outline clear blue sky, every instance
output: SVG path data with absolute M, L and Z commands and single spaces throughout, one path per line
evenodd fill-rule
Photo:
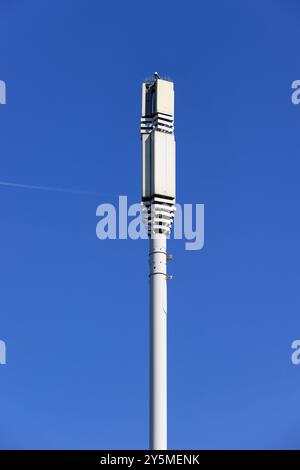
M 171 2 L 115 2 L 56 0 L 0 1 L 0 78 L 7 82 L 7 106 L 0 106 L 0 180 L 16 183 L 74 188 L 98 193 L 94 195 L 72 194 L 0 187 L 1 252 L 0 339 L 6 340 L 8 365 L 0 367 L 0 447 L 6 449 L 56 448 L 83 449 L 147 448 L 148 438 L 148 324 L 147 241 L 101 241 L 96 238 L 96 206 L 103 202 L 116 203 L 120 194 L 126 194 L 132 203 L 140 200 L 140 89 L 142 80 L 156 70 L 173 78 L 176 89 L 177 185 L 179 203 L 205 203 L 205 248 L 197 252 L 185 251 L 183 241 L 172 241 L 169 247 L 175 258 L 170 270 L 175 276 L 169 287 L 169 448 L 275 448 L 300 448 L 299 426 L 300 408 L 299 396 L 300 368 L 292 365 L 290 343 L 300 337 L 299 257 L 300 253 L 299 184 L 300 163 L 299 146 L 300 108 L 290 102 L 290 83 L 299 78 L 300 6 L 296 0 Z

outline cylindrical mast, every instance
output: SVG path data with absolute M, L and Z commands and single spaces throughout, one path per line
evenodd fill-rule
M 150 295 L 150 401 L 150 448 L 156 450 L 167 449 L 167 311 L 166 260 L 166 238 L 164 234 L 160 234 L 155 238 L 150 238 L 149 245 L 149 273 Z

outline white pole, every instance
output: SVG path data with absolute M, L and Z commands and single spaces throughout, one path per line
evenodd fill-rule
M 174 83 L 167 79 L 163 79 L 155 72 L 154 79 L 144 81 L 142 87 L 142 106 L 141 129 L 142 151 L 142 198 L 143 216 L 150 238 L 149 267 L 150 287 L 150 450 L 167 450 L 167 288 L 166 283 L 168 278 L 166 267 L 168 258 L 166 251 L 167 239 L 170 233 L 174 218 L 176 195 L 176 147 L 174 133 Z
M 166 236 L 163 234 L 153 234 L 149 241 L 150 247 L 149 256 L 150 304 L 150 449 L 155 450 L 167 450 L 167 288 L 166 284 L 167 280 L 166 264 L 167 260 L 166 247 Z

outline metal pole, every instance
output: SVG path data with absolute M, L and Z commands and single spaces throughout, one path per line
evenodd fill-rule
M 176 147 L 174 133 L 174 85 L 172 81 L 160 78 L 159 74 L 155 72 L 153 80 L 144 80 L 142 87 L 142 105 L 141 128 L 142 154 L 142 198 L 143 218 L 147 228 L 150 241 L 149 261 L 150 295 L 150 450 L 167 450 L 167 289 L 166 282 L 168 278 L 166 267 L 168 257 L 166 251 L 167 240 L 173 223 L 176 199 Z
M 150 248 L 149 255 L 150 306 L 150 449 L 155 450 L 167 450 L 167 284 L 166 286 L 167 279 L 166 264 L 167 260 L 166 247 L 166 236 L 163 234 L 155 234 L 149 241 Z

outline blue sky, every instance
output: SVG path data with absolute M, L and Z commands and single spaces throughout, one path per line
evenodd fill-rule
M 60 193 L 0 186 L 1 248 L 0 338 L 7 343 L 7 365 L 0 367 L 0 449 L 144 449 L 148 443 L 148 323 L 147 242 L 127 240 L 100 241 L 96 236 L 96 207 L 103 202 L 117 203 L 119 195 L 127 195 L 130 203 L 140 201 L 141 173 L 139 124 L 141 80 L 156 71 L 174 78 L 176 94 L 177 190 L 178 203 L 205 203 L 205 248 L 200 251 L 185 251 L 183 241 L 171 241 L 173 282 L 169 283 L 169 447 L 183 449 L 300 448 L 299 427 L 300 407 L 299 400 L 300 368 L 291 364 L 291 341 L 300 338 L 299 257 L 300 253 L 299 184 L 299 137 L 300 107 L 291 104 L 291 82 L 299 78 L 300 6 L 296 0 L 171 2 L 101 2 L 94 0 L 30 0 L 26 2 L 2 0 L 0 4 L 0 79 L 7 83 L 7 104 L 0 107 L 0 180 L 16 183 L 78 189 L 96 194 Z

